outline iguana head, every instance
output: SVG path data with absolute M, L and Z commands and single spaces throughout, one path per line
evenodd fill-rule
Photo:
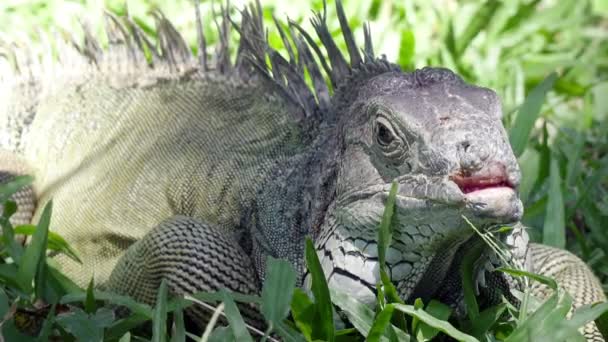
M 291 23 L 290 36 L 298 53 L 296 57 L 288 40 L 284 39 L 290 57 L 289 62 L 270 47 L 255 48 L 255 39 L 246 40 L 256 68 L 294 107 L 298 119 L 310 124 L 306 129 L 313 138 L 311 157 L 299 167 L 282 191 L 304 187 L 305 196 L 298 192 L 297 210 L 289 217 L 308 218 L 294 234 L 311 233 L 330 286 L 340 289 L 365 302 L 375 303 L 375 285 L 380 282 L 377 252 L 378 229 L 392 183 L 397 182 L 396 217 L 392 243 L 386 255 L 389 272 L 403 298 L 429 297 L 440 287 L 452 265 L 458 250 L 475 233 L 464 217 L 482 230 L 491 225 L 517 222 L 522 214 L 522 205 L 517 193 L 520 172 L 502 123 L 500 101 L 493 91 L 468 84 L 448 69 L 428 68 L 409 73 L 373 54 L 370 30 L 364 26 L 364 48 L 360 49 L 355 43 L 340 2 L 336 1 L 337 13 L 350 61 L 342 55 L 326 24 L 325 11 L 318 13 L 312 22 L 321 44 L 317 44 L 298 24 Z M 290 240 L 280 248 L 273 244 L 276 255 L 289 257 L 299 244 Z M 305 81 L 309 76 L 312 87 Z
M 500 102 L 495 92 L 468 84 L 448 69 L 436 68 L 425 68 L 408 74 L 392 69 L 374 76 L 366 75 L 367 80 L 354 82 L 356 89 L 346 86 L 340 89 L 347 90 L 349 95 L 337 94 L 336 100 L 339 104 L 338 124 L 340 128 L 342 157 L 339 167 L 337 197 L 341 206 L 384 199 L 392 181 L 399 185 L 398 206 L 406 210 L 411 207 L 408 201 L 416 199 L 428 207 L 449 207 L 468 217 L 474 222 L 491 222 L 506 223 L 518 221 L 522 213 L 522 206 L 515 190 L 519 184 L 520 171 L 501 121 L 502 114 Z
M 396 210 L 398 219 L 393 231 L 393 242 L 386 260 L 402 297 L 429 295 L 439 287 L 459 246 L 475 233 L 464 220 L 463 215 L 481 230 L 492 224 L 506 224 L 518 221 L 522 214 L 522 205 L 516 190 L 520 177 L 520 171 L 501 121 L 501 106 L 497 95 L 491 90 L 466 84 L 461 78 L 447 69 L 427 68 L 410 73 L 404 73 L 382 61 L 374 61 L 387 67 L 363 67 L 355 71 L 347 83 L 340 87 L 334 99 L 340 143 L 335 203 L 331 219 L 324 227 L 318 245 L 325 264 L 331 263 L 330 284 L 342 289 L 349 289 L 365 301 L 374 302 L 373 286 L 379 282 L 376 248 L 379 226 L 392 182 L 397 182 Z

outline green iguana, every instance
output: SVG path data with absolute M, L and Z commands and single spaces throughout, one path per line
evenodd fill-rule
M 339 1 L 335 2 L 350 61 L 339 50 L 328 29 L 324 10 L 311 20 L 321 44 L 294 22 L 286 30 L 277 25 L 289 57 L 285 58 L 267 44 L 259 4 L 243 10 L 240 23 L 231 25 L 226 13 L 220 26 L 221 39 L 213 60 L 208 56 L 205 38 L 198 19 L 199 56 L 194 57 L 178 32 L 163 15 L 157 14 L 158 49 L 130 19 L 106 15 L 109 46 L 105 51 L 88 31 L 83 45 L 57 40 L 58 61 L 49 56 L 31 56 L 18 49 L 9 50 L 9 66 L 2 64 L 0 99 L 0 183 L 25 172 L 35 176 L 35 184 L 14 196 L 19 208 L 13 223 L 36 221 L 46 203 L 53 198 L 55 211 L 51 226 L 79 252 L 84 266 L 60 254 L 54 258 L 79 285 L 85 285 L 93 275 L 100 286 L 153 304 L 161 279 L 165 279 L 173 295 L 225 288 L 244 293 L 257 293 L 265 276 L 266 256 L 289 260 L 298 271 L 302 284 L 307 282 L 303 258 L 304 238 L 312 236 L 330 286 L 346 292 L 365 303 L 373 303 L 378 280 L 377 230 L 392 181 L 398 183 L 397 208 L 398 223 L 387 256 L 388 269 L 402 299 L 437 298 L 457 308 L 462 306 L 459 266 L 466 251 L 480 240 L 463 216 L 484 232 L 497 225 L 511 224 L 515 228 L 505 240 L 511 261 L 530 271 L 552 276 L 574 297 L 575 306 L 607 300 L 596 278 L 582 261 L 566 251 L 531 243 L 519 221 L 523 210 L 517 191 L 521 175 L 501 120 L 501 103 L 494 91 L 468 84 L 450 70 L 430 67 L 408 73 L 374 53 L 369 28 L 365 29 L 363 49 L 357 46 Z M 488 249 L 475 264 L 480 298 L 490 302 L 518 283 L 492 270 L 497 256 Z M 236 60 L 230 61 L 228 27 L 235 26 L 241 35 Z M 596 326 L 590 323 L 583 332 L 590 341 L 603 340 Z M 193 309 L 192 313 L 203 325 L 207 314 Z M 533 292 L 543 297 L 548 289 L 535 285 Z

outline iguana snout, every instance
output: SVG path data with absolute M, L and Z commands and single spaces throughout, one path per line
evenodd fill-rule
M 516 192 L 518 177 L 509 177 L 504 164 L 497 162 L 492 162 L 482 168 L 472 171 L 469 169 L 465 168 L 449 177 L 455 183 L 456 183 L 464 195 L 466 208 L 478 217 L 492 219 L 501 222 L 514 222 L 518 221 L 523 213 L 523 207 Z

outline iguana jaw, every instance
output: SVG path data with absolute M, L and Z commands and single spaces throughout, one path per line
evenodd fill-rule
M 471 174 L 464 172 L 459 172 L 449 177 L 451 181 L 457 185 L 465 198 L 467 210 L 473 213 L 476 217 L 493 219 L 500 223 L 509 223 L 519 221 L 523 212 L 523 207 L 516 190 L 519 182 L 519 173 L 508 176 L 505 166 L 499 162 L 490 163 L 485 167 Z

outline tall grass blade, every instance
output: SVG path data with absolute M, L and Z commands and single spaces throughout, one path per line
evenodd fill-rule
M 514 123 L 509 133 L 509 137 L 513 151 L 516 156 L 520 156 L 523 152 L 528 142 L 528 138 L 536 120 L 538 117 L 547 92 L 552 88 L 557 78 L 557 73 L 553 72 L 531 91 L 520 108 Z
M 557 157 L 553 156 L 551 160 L 550 168 L 548 198 L 547 206 L 543 228 L 543 244 L 560 248 L 564 249 L 566 244 L 565 221 L 564 206 L 560 173 Z
M 312 241 L 307 237 L 306 244 L 306 249 L 305 253 L 307 266 L 312 278 L 312 282 L 311 289 L 314 296 L 316 306 L 319 317 L 319 322 L 323 335 L 322 337 L 328 341 L 333 342 L 334 340 L 334 331 L 332 307 L 329 290 L 325 276 Z

